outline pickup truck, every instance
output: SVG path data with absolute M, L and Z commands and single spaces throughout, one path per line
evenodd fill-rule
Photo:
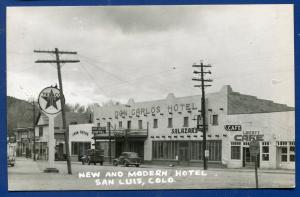
M 82 164 L 85 165 L 86 162 L 89 166 L 91 163 L 95 163 L 93 164 L 96 165 L 96 163 L 100 163 L 100 165 L 103 165 L 104 159 L 104 149 L 88 149 L 86 153 L 81 159 Z

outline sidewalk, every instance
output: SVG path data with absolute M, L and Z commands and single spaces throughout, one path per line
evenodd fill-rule
M 147 164 L 143 164 L 139 167 L 141 168 L 145 168 L 164 169 L 194 169 L 198 168 L 203 169 L 203 166 L 195 167 L 197 166 L 186 166 L 176 165 L 173 167 L 171 167 L 167 165 L 163 165 Z M 295 170 L 287 169 L 262 169 L 258 168 L 258 172 L 261 173 L 267 173 L 286 174 L 295 174 Z M 215 168 L 217 167 L 210 168 L 208 165 L 208 171 L 222 171 L 245 172 L 250 172 L 254 171 L 254 168 Z M 82 163 L 78 161 L 72 161 L 72 164 L 77 165 L 82 165 Z M 107 163 L 109 162 L 104 162 L 103 166 L 112 166 L 112 164 Z M 65 161 L 57 161 L 54 163 L 60 163 L 62 164 L 67 162 Z M 47 162 L 45 161 L 38 161 L 41 162 Z

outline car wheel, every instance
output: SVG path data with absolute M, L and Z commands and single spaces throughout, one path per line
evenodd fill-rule
M 94 165 L 96 165 L 96 162 L 94 162 Z
M 11 164 L 11 167 L 14 167 L 14 164 Z
M 88 164 L 89 166 L 91 162 L 89 160 Z
M 82 165 L 85 165 L 85 163 L 86 162 L 82 161 Z
M 137 164 L 136 163 L 136 167 L 139 167 L 141 165 Z
M 113 165 L 116 166 L 118 166 L 118 162 L 117 161 L 113 161 Z
M 129 165 L 129 164 L 126 160 L 125 165 L 127 168 Z
M 103 166 L 103 162 L 100 162 L 100 165 Z

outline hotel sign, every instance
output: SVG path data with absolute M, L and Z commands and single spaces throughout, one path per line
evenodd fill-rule
M 225 125 L 224 127 L 226 131 L 241 131 L 242 130 L 242 126 L 240 125 Z

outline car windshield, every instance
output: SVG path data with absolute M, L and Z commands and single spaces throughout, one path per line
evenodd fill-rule
M 134 158 L 138 157 L 137 153 L 129 153 L 128 156 L 130 158 Z

